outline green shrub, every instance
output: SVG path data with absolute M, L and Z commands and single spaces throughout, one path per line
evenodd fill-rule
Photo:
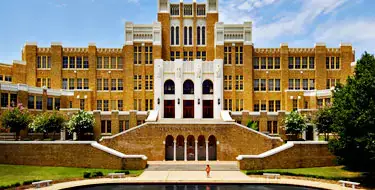
M 90 178 L 91 176 L 91 172 L 84 172 L 83 177 L 86 178 Z
M 113 172 L 116 173 L 123 173 L 127 175 L 128 175 L 131 173 L 127 170 L 121 170 Z
M 22 185 L 18 182 L 13 184 L 12 183 L 12 187 L 18 187 Z
M 102 172 L 100 171 L 96 171 L 98 172 L 93 172 L 93 173 L 91 177 L 99 177 L 104 176 Z

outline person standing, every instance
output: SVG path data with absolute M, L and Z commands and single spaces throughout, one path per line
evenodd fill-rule
M 206 175 L 208 179 L 210 177 L 210 173 L 211 169 L 209 165 L 207 165 L 206 168 Z

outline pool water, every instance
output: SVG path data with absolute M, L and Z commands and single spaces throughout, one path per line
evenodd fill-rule
M 315 188 L 300 187 L 296 186 L 282 185 L 278 185 L 246 184 L 225 184 L 221 185 L 217 184 L 203 185 L 204 184 L 196 185 L 192 184 L 184 185 L 167 184 L 161 185 L 144 185 L 136 184 L 132 185 L 118 184 L 109 184 L 105 185 L 101 185 L 91 186 L 72 188 L 71 190 L 134 190 L 190 190 L 233 190 L 231 189 L 240 190 L 319 190 Z

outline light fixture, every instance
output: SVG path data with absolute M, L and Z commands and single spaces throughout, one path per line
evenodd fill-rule
M 200 105 L 200 99 L 198 99 L 198 105 Z
M 157 104 L 160 105 L 160 98 L 157 99 Z
M 180 98 L 178 98 L 178 106 L 180 103 Z
M 218 100 L 218 105 L 220 105 L 220 97 Z

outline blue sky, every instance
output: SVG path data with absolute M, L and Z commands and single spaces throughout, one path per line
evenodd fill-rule
M 21 49 L 25 42 L 37 42 L 39 46 L 49 47 L 51 42 L 62 42 L 64 47 L 87 47 L 88 43 L 95 42 L 98 47 L 121 47 L 124 42 L 124 21 L 131 21 L 135 23 L 151 23 L 157 20 L 157 0 L 3 0 L 0 4 L 0 62 L 7 63 L 21 59 Z M 341 42 L 352 43 L 356 51 L 357 60 L 364 50 L 374 54 L 375 46 L 375 0 L 219 0 L 220 20 L 226 23 L 240 23 L 247 21 L 253 21 L 253 40 L 256 47 L 279 47 L 280 43 L 285 42 L 291 47 L 313 47 L 316 42 L 325 42 L 328 47 L 338 47 Z M 188 3 L 193 0 L 184 0 Z

